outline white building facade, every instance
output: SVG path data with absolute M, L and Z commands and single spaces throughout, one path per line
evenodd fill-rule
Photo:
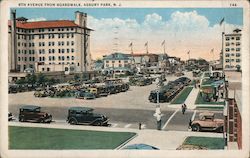
M 32 68 L 36 72 L 67 71 L 79 72 L 90 71 L 91 69 L 90 39 L 90 33 L 92 30 L 86 27 L 87 19 L 87 15 L 88 14 L 76 11 L 75 14 L 75 21 L 65 20 L 43 21 L 32 22 L 28 22 L 27 18 L 15 18 L 15 13 L 12 13 L 12 20 L 9 21 L 9 33 L 8 37 L 9 41 L 9 51 L 8 55 L 9 63 L 9 72 L 24 72 L 28 68 Z
M 241 30 L 237 29 L 235 29 L 232 34 L 223 34 L 223 69 L 226 70 L 240 70 L 241 68 L 241 58 L 242 54 L 241 45 Z

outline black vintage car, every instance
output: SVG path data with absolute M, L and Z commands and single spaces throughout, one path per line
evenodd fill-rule
M 52 120 L 52 115 L 49 114 L 44 112 L 41 112 L 41 107 L 32 105 L 26 105 L 22 106 L 19 110 L 19 121 L 22 122 L 33 122 L 46 123 L 50 123 Z
M 109 120 L 105 115 L 93 113 L 94 109 L 86 107 L 71 107 L 70 109 L 69 107 L 67 121 L 70 124 L 74 125 L 79 124 L 92 125 L 103 126 L 108 125 L 108 122 Z

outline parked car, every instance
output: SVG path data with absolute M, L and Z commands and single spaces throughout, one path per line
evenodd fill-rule
M 199 119 L 191 121 L 190 122 L 189 126 L 191 126 L 193 132 L 194 131 L 198 131 L 207 130 L 219 132 L 223 132 L 224 122 L 224 120 L 222 119 L 215 119 L 215 114 L 210 112 L 203 112 L 205 113 L 200 113 L 199 115 Z
M 14 120 L 14 117 L 12 113 L 8 112 L 8 121 Z
M 76 98 L 81 99 L 95 99 L 96 98 L 95 94 L 88 92 L 83 91 L 79 91 L 77 92 L 76 93 Z
M 34 96 L 37 97 L 47 97 L 48 96 L 48 92 L 45 92 L 47 91 L 40 89 L 38 89 L 34 92 Z
M 22 122 L 35 122 L 44 123 L 48 123 L 52 122 L 52 115 L 45 112 L 41 112 L 41 107 L 33 105 L 26 105 L 22 106 L 19 110 L 19 121 Z
M 108 123 L 109 119 L 104 115 L 101 114 L 93 113 L 94 109 L 86 107 L 71 107 L 70 109 L 69 107 L 67 121 L 70 124 L 74 125 L 79 124 L 94 125 L 103 126 L 108 125 Z

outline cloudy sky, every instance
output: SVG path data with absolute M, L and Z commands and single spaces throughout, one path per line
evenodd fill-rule
M 242 9 L 238 8 L 191 8 L 187 9 L 179 8 L 130 8 L 108 9 L 99 8 L 97 9 L 72 9 L 74 8 L 68 9 L 35 9 L 19 8 L 17 11 L 17 17 L 23 16 L 29 19 L 29 21 L 52 20 L 59 20 L 61 19 L 74 20 L 74 12 L 78 10 L 84 12 L 88 13 L 88 27 L 94 30 L 91 34 L 91 51 L 93 59 L 100 58 L 104 55 L 117 51 L 125 53 L 130 53 L 129 45 L 132 41 L 134 53 L 146 53 L 145 43 L 148 42 L 148 49 L 150 53 L 163 53 L 163 48 L 162 43 L 165 39 L 166 52 L 171 56 L 175 56 L 180 57 L 184 60 L 188 58 L 187 52 L 190 51 L 190 58 L 204 58 L 209 60 L 213 60 L 213 53 L 210 53 L 211 49 L 214 49 L 214 58 L 218 60 L 221 47 L 221 33 L 225 24 L 225 32 L 232 32 L 233 29 L 238 28 L 242 29 L 243 21 L 242 16 Z M 225 20 L 224 24 L 220 26 L 220 21 L 224 18 Z

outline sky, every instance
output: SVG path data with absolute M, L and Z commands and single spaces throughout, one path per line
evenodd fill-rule
M 94 8 L 34 8 L 16 8 L 17 17 L 26 17 L 29 21 L 58 20 L 74 20 L 75 16 L 74 11 L 81 11 L 88 14 L 88 19 L 87 23 L 88 27 L 94 30 L 91 34 L 91 40 L 90 47 L 92 58 L 95 59 L 100 58 L 104 55 L 110 54 L 116 51 L 126 53 L 130 53 L 132 49 L 128 47 L 132 41 L 133 45 L 133 52 L 136 54 L 145 53 L 146 51 L 145 43 L 148 42 L 148 49 L 149 53 L 163 53 L 164 49 L 162 44 L 165 40 L 165 50 L 168 55 L 180 57 L 184 60 L 188 59 L 188 55 L 187 52 L 190 51 L 190 58 L 202 58 L 210 60 L 218 59 L 221 48 L 221 33 L 224 27 L 220 25 L 220 21 L 224 18 L 225 32 L 231 33 L 233 29 L 238 28 L 242 29 L 243 21 L 243 10 L 240 8 L 178 8 Z M 213 48 L 213 53 L 210 52 Z

